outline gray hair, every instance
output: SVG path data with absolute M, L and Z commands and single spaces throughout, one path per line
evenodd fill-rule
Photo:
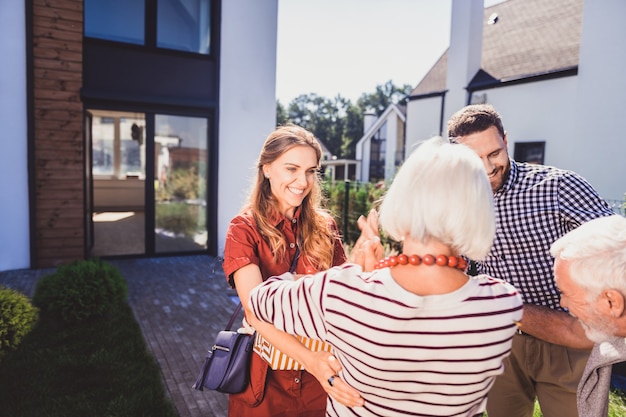
M 422 143 L 414 150 L 401 167 L 384 198 L 380 210 L 379 221 L 382 228 L 390 237 L 399 241 L 409 238 L 423 242 L 427 242 L 433 239 L 449 246 L 456 252 L 477 260 L 483 259 L 488 253 L 492 245 L 495 233 L 495 225 L 492 190 L 480 158 L 468 147 L 460 145 L 453 145 L 440 137 L 434 137 Z
M 595 299 L 605 288 L 614 288 L 626 296 L 626 218 L 616 214 L 594 219 L 569 232 L 553 243 L 550 249 L 551 256 L 568 262 L 571 280 L 587 291 L 588 299 Z

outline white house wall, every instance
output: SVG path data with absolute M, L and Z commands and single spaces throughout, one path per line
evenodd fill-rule
M 573 117 L 575 113 L 577 81 L 575 76 L 555 79 L 481 91 L 479 93 L 486 93 L 487 102 L 493 105 L 500 114 L 507 134 L 509 154 L 513 156 L 516 142 L 545 141 L 544 163 L 564 168 L 569 168 L 564 165 L 567 158 L 576 145 L 571 142 L 574 134 Z
M 2 195 L 0 202 L 0 271 L 30 267 L 29 211 L 27 149 L 27 131 L 26 78 L 25 1 L 0 1 L 0 56 L 4 58 L 0 75 L 0 122 L 3 134 L 0 156 L 0 188 Z
M 406 146 L 405 157 L 409 157 L 408 156 L 419 142 L 440 134 L 441 106 L 442 96 L 436 96 L 422 99 L 409 101 L 407 105 L 406 132 Z
M 626 26 L 621 22 L 626 14 L 626 0 L 586 0 L 584 4 L 584 11 L 578 75 L 485 90 L 477 92 L 487 94 L 486 101 L 491 104 L 501 113 L 508 134 L 509 150 L 513 156 L 515 142 L 545 141 L 544 163 L 576 171 L 587 179 L 604 199 L 622 201 L 626 190 L 626 182 L 624 173 L 626 161 L 626 142 L 621 127 L 626 119 L 626 78 L 623 74 L 623 69 L 626 65 L 626 48 L 619 48 L 620 41 L 626 38 Z M 441 96 L 409 101 L 407 109 L 407 156 L 415 143 L 438 133 L 441 114 Z M 448 117 L 459 108 L 453 100 L 449 100 L 446 92 L 444 115 L 444 136 Z
M 360 168 L 357 172 L 356 180 L 359 181 L 369 182 L 370 163 L 371 145 L 371 139 L 364 141 L 357 147 L 356 154 L 356 160 L 361 161 Z M 367 157 L 364 156 L 367 155 Z
M 585 99 L 589 95 L 583 94 L 584 81 L 574 76 L 479 91 L 487 94 L 487 102 L 493 105 L 502 116 L 508 139 L 509 153 L 513 156 L 515 142 L 545 141 L 544 163 L 580 173 L 596 188 L 602 197 L 611 200 L 621 200 L 626 189 L 622 175 L 626 153 L 626 142 L 614 134 L 617 122 L 626 119 L 624 98 L 617 93 L 613 99 L 614 105 L 609 103 L 608 86 L 603 98 Z M 440 96 L 425 99 L 409 101 L 407 112 L 407 156 L 419 141 L 434 135 L 438 129 L 441 109 Z M 459 109 L 446 108 L 445 113 L 451 114 Z M 621 116 L 608 116 L 612 113 L 622 111 Z M 597 85 L 597 81 L 589 77 L 591 85 Z M 597 93 L 595 88 L 588 88 L 592 93 Z M 446 135 L 446 117 L 443 128 Z M 587 116 L 596 113 L 594 117 Z M 598 105 L 601 99 L 603 104 Z
M 243 204 L 248 193 L 254 172 L 253 168 L 265 138 L 275 127 L 276 117 L 275 108 L 277 18 L 278 0 L 238 0 L 240 1 L 222 1 L 222 14 L 219 127 L 218 234 L 218 253 L 223 252 L 226 231 L 230 221 L 237 213 Z
M 584 5 L 579 74 L 579 95 L 577 116 L 573 119 L 576 124 L 576 141 L 580 144 L 572 157 L 572 165 L 579 169 L 583 168 L 588 178 L 605 198 L 613 200 L 622 200 L 626 191 L 626 138 L 623 127 L 626 120 L 626 78 L 623 73 L 626 66 L 626 49 L 623 45 L 623 41 L 626 37 L 626 26 L 623 21 L 626 14 L 626 0 L 585 0 Z
M 482 91 L 487 93 L 487 102 L 493 105 L 502 115 L 505 128 L 508 132 L 509 150 L 513 156 L 514 142 L 545 141 L 544 164 L 577 171 L 590 182 L 602 197 L 608 200 L 623 200 L 626 187 L 624 172 L 626 157 L 626 141 L 619 132 L 626 117 L 626 80 L 621 72 L 626 64 L 626 50 L 616 47 L 616 39 L 626 39 L 626 27 L 618 21 L 626 14 L 626 2 L 615 0 L 585 1 L 579 70 L 578 76 L 554 79 Z M 445 110 L 450 114 L 455 110 Z
M 398 118 L 395 113 L 391 113 L 387 119 L 385 136 L 386 140 L 385 159 L 385 170 L 384 179 L 387 181 L 392 180 L 395 174 L 395 155 L 397 147 Z

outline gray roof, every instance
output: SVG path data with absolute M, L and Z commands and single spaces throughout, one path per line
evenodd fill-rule
M 483 41 L 481 68 L 468 87 L 471 90 L 478 87 L 494 86 L 502 83 L 517 81 L 539 76 L 547 76 L 577 69 L 579 57 L 583 8 L 583 0 L 509 0 L 487 8 L 484 12 Z M 446 88 L 447 64 L 447 49 L 422 80 L 411 93 L 412 97 L 444 92 Z M 498 18 L 496 24 L 488 24 L 489 18 L 494 12 Z

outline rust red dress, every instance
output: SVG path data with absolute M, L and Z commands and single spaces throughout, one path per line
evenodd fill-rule
M 321 417 L 325 415 L 327 394 L 316 379 L 305 370 L 272 370 L 264 359 L 255 352 L 252 356 L 249 386 L 243 393 L 229 395 L 229 417 Z M 291 261 L 296 254 L 299 216 L 301 210 L 297 209 L 292 221 L 280 215 L 272 219 L 275 226 L 283 232 L 288 246 L 288 259 L 275 262 L 271 248 L 259 233 L 251 213 L 244 213 L 237 216 L 231 221 L 226 237 L 223 268 L 229 283 L 233 285 L 232 275 L 239 269 L 250 264 L 256 264 L 260 269 L 263 280 L 289 271 Z M 336 237 L 334 244 L 333 266 L 340 265 L 347 260 L 340 238 Z M 310 265 L 304 253 L 298 260 L 295 270 L 296 274 L 305 274 Z M 329 217 L 328 226 L 338 236 L 337 228 L 333 219 Z

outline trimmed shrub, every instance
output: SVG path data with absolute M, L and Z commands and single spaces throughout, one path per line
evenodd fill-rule
M 47 275 L 41 278 L 37 285 L 33 302 L 44 312 L 59 316 L 66 321 L 78 321 L 103 316 L 121 303 L 125 302 L 127 294 L 127 284 L 118 269 L 110 264 L 97 259 L 77 261 L 66 265 L 60 266 L 55 273 Z
M 24 336 L 31 331 L 38 319 L 38 309 L 33 306 L 29 298 L 17 291 L 0 286 L 0 357 L 10 350 L 14 350 L 19 344 Z

